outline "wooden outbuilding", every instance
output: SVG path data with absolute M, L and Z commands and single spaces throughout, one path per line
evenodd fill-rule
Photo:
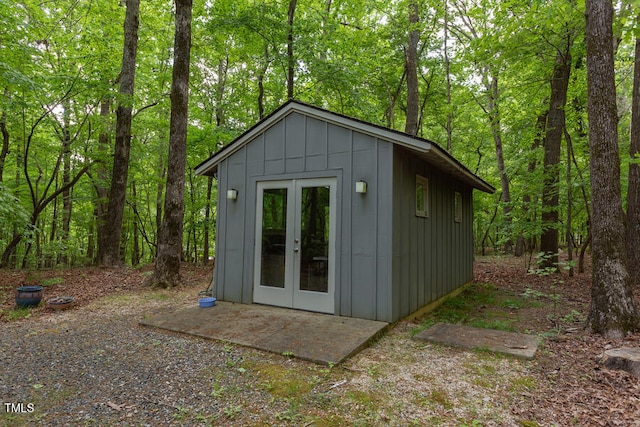
M 247 304 L 258 303 L 367 319 L 394 322 L 455 290 L 473 279 L 473 189 L 493 193 L 494 189 L 433 142 L 295 101 L 289 101 L 197 167 L 196 174 L 216 176 L 218 185 L 216 235 L 215 296 L 221 300 Z

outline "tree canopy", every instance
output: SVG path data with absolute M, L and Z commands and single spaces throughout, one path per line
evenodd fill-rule
M 184 199 L 183 260 L 201 261 L 215 253 L 205 249 L 214 236 L 216 182 L 193 177 L 194 166 L 291 97 L 334 111 L 399 130 L 416 129 L 415 133 L 438 143 L 500 191 L 495 195 L 477 195 L 475 202 L 475 239 L 478 251 L 525 248 L 534 255 L 546 230 L 555 230 L 562 248 L 587 246 L 591 213 L 587 103 L 584 1 L 566 0 L 513 2 L 509 0 L 366 0 L 218 0 L 193 4 L 188 132 Z M 165 197 L 173 56 L 174 6 L 170 1 L 146 0 L 140 2 L 135 92 L 130 100 L 119 92 L 124 34 L 125 3 L 97 0 L 91 2 L 18 0 L 3 0 L 0 13 L 6 29 L 0 37 L 0 128 L 4 142 L 0 154 L 1 244 L 3 266 L 25 267 L 86 264 L 95 262 L 99 211 L 105 207 L 105 191 L 110 185 L 117 106 L 132 106 L 131 149 L 119 256 L 130 265 L 154 260 Z M 640 30 L 632 0 L 615 3 L 613 22 L 621 170 L 622 200 L 626 200 L 629 164 L 634 164 L 629 153 L 633 80 L 634 44 Z M 559 64 L 564 66 L 564 98 L 557 99 Z M 555 140 L 554 157 L 549 161 L 544 151 Z

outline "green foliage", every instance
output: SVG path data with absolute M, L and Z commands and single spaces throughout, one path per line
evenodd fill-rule
M 525 296 L 516 296 L 502 291 L 492 284 L 476 284 L 470 286 L 458 295 L 445 301 L 424 319 L 421 327 L 415 330 L 416 334 L 420 330 L 439 322 L 464 324 L 475 327 L 507 331 L 513 331 L 513 322 L 517 320 L 517 315 L 511 311 L 518 308 L 532 306 Z
M 29 221 L 29 215 L 27 211 L 20 203 L 19 199 L 13 195 L 11 191 L 1 184 L 0 185 L 0 223 L 3 223 L 3 228 L 8 229 L 13 226 L 20 228 L 24 228 Z
M 54 277 L 52 278 L 43 279 L 40 281 L 40 285 L 44 287 L 60 284 L 64 281 L 61 277 Z
M 12 321 L 30 318 L 31 316 L 31 309 L 27 307 L 14 307 L 16 308 L 3 310 L 4 312 L 4 316 L 8 321 Z
M 474 225 L 478 249 L 501 250 L 504 243 L 522 238 L 532 241 L 540 235 L 541 149 L 538 120 L 548 107 L 550 80 L 557 50 L 569 34 L 572 38 L 572 73 L 565 115 L 576 158 L 570 183 L 560 182 L 560 217 L 566 213 L 567 193 L 573 194 L 573 235 L 578 239 L 588 234 L 589 182 L 583 4 L 560 1 L 521 3 L 506 1 L 420 2 L 418 24 L 409 28 L 406 1 L 298 1 L 294 24 L 295 98 L 354 117 L 403 130 L 406 107 L 404 55 L 409 30 L 419 30 L 419 89 L 421 116 L 419 135 L 446 147 L 447 119 L 451 118 L 452 155 L 497 188 L 500 184 L 490 117 L 487 112 L 488 82 L 495 76 L 500 87 L 494 102 L 500 115 L 500 129 L 511 194 L 511 217 L 506 219 L 498 195 L 476 194 Z M 124 8 L 122 3 L 103 0 L 88 2 L 60 1 L 46 5 L 30 1 L 1 3 L 0 16 L 8 31 L 0 41 L 0 109 L 10 143 L 0 182 L 0 222 L 0 245 L 4 251 L 16 233 L 22 237 L 11 258 L 11 265 L 35 267 L 91 263 L 96 252 L 97 208 L 104 202 L 95 189 L 108 188 L 119 71 L 122 53 Z M 202 261 L 206 226 L 211 244 L 215 236 L 215 181 L 210 199 L 207 194 L 208 178 L 192 176 L 195 166 L 259 120 L 259 90 L 265 115 L 286 100 L 287 2 L 223 1 L 194 3 L 187 171 L 185 198 L 184 254 L 187 261 Z M 125 261 L 135 264 L 154 260 L 158 223 L 161 218 L 167 156 L 173 33 L 172 3 L 151 0 L 141 4 L 138 57 L 128 194 L 121 247 Z M 622 151 L 628 141 L 633 46 L 639 28 L 628 7 L 621 9 L 615 27 L 621 39 L 617 59 Z M 65 225 L 63 193 L 53 194 L 64 185 L 65 165 L 71 178 L 86 166 L 91 166 L 67 195 L 71 203 L 70 221 Z M 108 115 L 100 116 L 101 103 L 109 102 Z M 444 39 L 445 12 L 450 26 Z M 106 135 L 106 144 L 100 144 L 99 134 Z

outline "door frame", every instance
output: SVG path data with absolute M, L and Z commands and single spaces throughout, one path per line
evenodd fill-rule
M 255 218 L 254 272 L 252 285 L 253 291 L 253 301 L 257 303 L 332 314 L 335 314 L 336 276 L 337 201 L 337 177 L 306 178 L 266 181 L 256 181 Z M 301 254 L 300 250 L 294 250 L 297 244 L 294 239 L 300 239 L 301 228 L 302 188 L 321 186 L 329 187 L 329 228 L 327 292 L 300 290 Z M 285 245 L 285 280 L 283 288 L 262 286 L 261 283 L 263 203 L 264 189 L 287 189 L 287 197 Z

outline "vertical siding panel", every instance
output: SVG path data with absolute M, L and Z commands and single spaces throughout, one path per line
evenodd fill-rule
M 247 176 L 264 174 L 265 162 L 265 141 L 264 134 L 261 134 L 249 143 L 246 145 L 247 149 L 247 169 L 248 173 Z
M 351 279 L 352 316 L 374 320 L 376 311 L 376 258 L 377 228 L 376 219 L 377 199 L 375 166 L 377 162 L 377 151 L 374 138 L 357 132 L 352 132 L 352 180 L 348 182 L 349 190 L 352 195 L 352 218 L 351 222 L 352 256 L 352 262 L 353 266 Z M 365 194 L 355 193 L 355 181 L 363 180 L 369 183 L 371 189 Z
M 442 187 L 444 191 L 446 211 L 444 223 L 447 225 L 447 233 L 443 238 L 445 242 L 446 248 L 444 263 L 444 290 L 443 295 L 447 294 L 453 290 L 454 274 L 455 274 L 451 266 L 455 256 L 454 252 L 455 240 L 454 228 L 455 222 L 453 218 L 453 186 L 450 178 L 443 177 L 443 185 Z
M 400 317 L 400 290 L 402 282 L 402 256 L 401 252 L 402 232 L 403 210 L 401 184 L 402 184 L 403 164 L 402 154 L 399 148 L 394 146 L 392 149 L 392 216 L 392 280 L 390 292 L 391 316 L 394 321 Z
M 305 171 L 326 170 L 328 167 L 328 131 L 327 133 L 328 123 L 309 117 L 306 119 L 305 148 Z
M 428 238 L 427 246 L 429 247 L 429 256 L 428 256 L 430 268 L 427 274 L 427 279 L 429 282 L 429 287 L 430 301 L 436 300 L 438 295 L 436 271 L 437 267 L 437 262 L 436 258 L 438 250 L 437 244 L 438 240 L 437 232 L 438 228 L 435 224 L 437 224 L 436 220 L 437 216 L 437 184 L 436 177 L 431 168 L 430 169 L 429 177 L 430 181 L 430 214 L 429 225 L 430 231 Z
M 253 291 L 255 247 L 256 217 L 256 211 L 258 208 L 256 205 L 256 188 L 255 181 L 251 177 L 253 172 L 247 168 L 245 180 L 245 217 L 244 260 L 243 299 L 244 303 L 253 303 Z
M 265 150 L 265 166 L 264 171 L 265 175 L 274 174 L 281 174 L 285 172 L 285 125 L 284 120 L 275 124 L 264 132 Z
M 292 113 L 285 118 L 284 122 L 285 126 L 284 135 L 285 173 L 300 172 L 304 170 L 305 130 L 305 116 L 297 113 Z
M 473 190 L 470 188 L 466 188 L 466 195 L 467 207 L 465 213 L 466 222 L 465 239 L 465 245 L 467 252 L 467 274 L 465 278 L 465 283 L 473 280 L 474 247 L 473 236 Z
M 416 309 L 426 304 L 426 298 L 425 294 L 426 290 L 425 281 L 425 244 L 427 237 L 425 234 L 426 230 L 426 222 L 430 219 L 426 218 L 418 218 L 414 215 L 412 215 L 416 218 L 418 226 L 416 236 L 416 240 L 417 250 L 416 254 L 417 258 L 417 266 L 416 264 L 417 272 L 417 294 Z M 424 171 L 422 171 L 421 176 L 425 175 Z
M 225 160 L 218 165 L 218 186 L 216 211 L 217 215 L 216 222 L 216 246 L 215 251 L 216 255 L 215 268 L 215 296 L 222 300 L 226 300 L 225 291 L 225 286 L 226 282 L 224 279 L 225 275 L 226 255 L 226 234 L 227 222 L 225 213 L 227 200 L 226 198 L 227 180 L 227 161 Z
M 351 130 L 330 124 L 328 126 L 328 154 L 345 153 L 349 153 L 352 151 L 351 146 Z
M 413 213 L 410 207 L 413 203 L 415 179 L 414 166 L 411 165 L 410 156 L 403 154 L 404 163 L 408 166 L 403 169 L 403 178 L 401 187 L 403 211 L 402 232 L 402 272 L 401 295 L 401 317 L 410 314 L 410 294 L 412 286 L 411 283 L 412 274 L 411 270 L 412 260 L 411 241 L 412 241 L 411 228 L 411 216 Z
M 432 256 L 433 252 L 431 248 L 433 239 L 432 233 L 433 213 L 433 183 L 432 174 L 430 169 L 427 165 L 424 176 L 429 179 L 428 200 L 425 200 L 429 207 L 429 216 L 425 219 L 424 224 L 423 239 L 422 243 L 423 251 L 423 266 L 422 270 L 423 278 L 423 291 L 424 295 L 423 306 L 433 300 L 433 289 L 431 277 L 432 263 Z
M 418 222 L 424 219 L 417 217 L 411 208 L 412 202 L 415 196 L 415 169 L 412 167 L 412 172 L 413 179 L 409 181 L 410 176 L 407 176 L 407 194 L 411 189 L 411 195 L 406 203 L 407 207 L 406 212 L 407 222 L 409 229 L 409 237 L 408 241 L 410 254 L 409 252 L 410 263 L 408 287 L 408 300 L 407 315 L 417 310 L 418 306 L 418 270 L 420 266 L 419 253 L 418 249 L 420 241 L 420 236 L 418 232 Z
M 393 279 L 392 275 L 393 253 L 393 182 L 392 178 L 393 168 L 393 146 L 385 141 L 377 140 L 377 175 L 376 179 L 377 205 L 377 225 L 378 229 L 376 246 L 377 250 L 377 274 L 376 319 L 389 322 L 393 321 L 391 304 Z
M 343 196 L 342 203 L 342 228 L 341 281 L 345 285 L 341 287 L 340 301 L 341 299 L 341 313 L 346 316 L 352 316 L 352 295 L 351 291 L 352 283 L 352 241 L 350 237 L 352 230 L 352 203 L 353 193 L 351 190 L 352 174 L 353 176 L 352 168 L 351 131 L 330 125 L 329 130 L 329 138 L 328 145 L 330 154 L 333 146 L 335 150 L 342 150 L 343 155 L 337 154 L 342 161 L 340 164 L 343 168 L 342 192 Z M 329 161 L 331 161 L 331 155 Z
M 244 194 L 245 200 L 245 205 L 244 258 L 244 275 L 242 283 L 242 301 L 245 303 L 253 303 L 253 290 L 255 250 L 255 228 L 256 208 L 256 190 L 255 181 L 251 177 L 264 175 L 265 171 L 265 135 L 261 134 L 252 141 L 246 145 L 246 161 L 245 186 Z
M 227 161 L 228 167 L 227 175 L 228 179 L 227 185 L 227 189 L 233 188 L 238 190 L 238 196 L 237 200 L 228 202 L 226 206 L 225 214 L 227 222 L 227 235 L 225 246 L 227 254 L 225 280 L 235 284 L 225 289 L 225 296 L 227 300 L 237 302 L 242 302 L 242 289 L 244 268 L 243 261 L 244 256 L 245 218 L 247 198 L 245 176 L 246 178 L 246 146 L 232 155 Z M 226 194 L 226 188 L 223 193 Z
M 439 215 L 437 219 L 438 241 L 438 248 L 437 252 L 438 258 L 437 267 L 438 273 L 438 298 L 444 295 L 446 291 L 446 276 L 446 263 L 448 255 L 447 246 L 448 225 L 447 218 L 447 200 L 445 192 L 446 187 L 441 175 L 438 173 L 438 192 L 439 196 L 438 209 Z
M 440 296 L 440 280 L 439 275 L 440 261 L 439 257 L 443 249 L 440 244 L 440 239 L 442 231 L 441 218 L 441 193 L 439 179 L 437 175 L 433 173 L 431 187 L 433 191 L 433 218 L 432 220 L 434 225 L 432 228 L 432 286 L 435 300 Z
M 418 238 L 418 248 L 415 256 L 418 264 L 418 300 L 415 310 L 420 308 L 432 300 L 432 283 L 430 275 L 432 262 L 431 261 L 432 252 L 431 247 L 432 242 L 431 227 L 434 218 L 433 203 L 433 199 L 434 195 L 433 190 L 433 177 L 430 169 L 426 163 L 418 160 L 414 160 L 415 166 L 415 172 L 428 180 L 427 199 L 424 201 L 427 207 L 427 217 L 417 217 L 415 214 L 415 195 L 413 195 L 414 200 L 410 208 L 413 217 L 417 219 L 418 225 L 418 229 L 415 238 Z M 415 193 L 415 182 L 412 187 Z

